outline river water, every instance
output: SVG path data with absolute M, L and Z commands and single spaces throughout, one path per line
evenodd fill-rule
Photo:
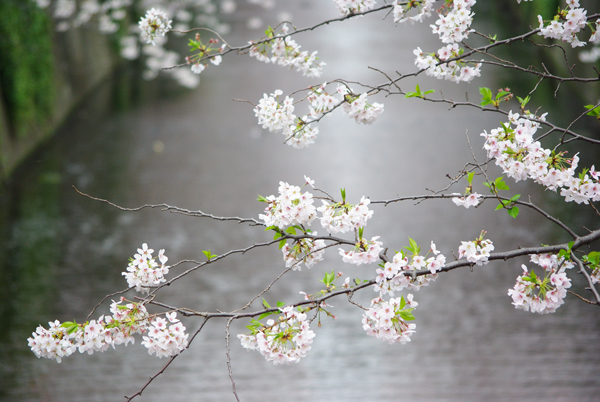
M 121 275 L 136 248 L 146 241 L 155 250 L 164 248 L 171 261 L 203 258 L 200 251 L 210 249 L 216 254 L 271 239 L 264 229 L 150 210 L 128 213 L 78 195 L 71 187 L 126 207 L 160 203 L 227 216 L 257 217 L 263 207 L 255 196 L 276 194 L 279 180 L 300 185 L 308 174 L 318 187 L 336 195 L 343 186 L 350 201 L 357 202 L 363 194 L 377 201 L 445 187 L 447 174 L 454 175 L 473 157 L 466 138 L 482 161 L 480 131 L 498 126 L 499 115 L 463 110 L 447 112 L 446 107 L 398 97 L 372 99 L 385 104 L 385 111 L 375 125 L 360 126 L 339 112 L 321 122 L 317 143 L 301 151 L 282 144 L 283 136 L 261 130 L 249 104 L 232 100 L 246 99 L 256 103 L 263 93 L 281 89 L 286 93 L 319 81 L 239 55 L 203 72 L 200 89 L 181 93 L 165 82 L 154 83 L 142 93 L 143 101 L 125 111 L 106 111 L 102 105 L 115 104 L 116 93 L 137 81 L 124 73 L 97 90 L 54 139 L 23 166 L 4 198 L 2 315 L 0 399 L 8 401 L 115 401 L 134 393 L 166 362 L 151 356 L 138 344 L 90 356 L 75 354 L 59 363 L 36 358 L 27 348 L 26 339 L 38 324 L 54 319 L 82 321 L 102 297 L 127 286 Z M 232 323 L 231 359 L 237 390 L 242 401 L 284 400 L 289 401 L 597 401 L 600 394 L 600 322 L 598 310 L 570 296 L 557 313 L 541 316 L 514 310 L 506 293 L 521 271 L 519 260 L 445 274 L 415 295 L 417 332 L 407 345 L 387 345 L 365 335 L 360 323 L 362 311 L 341 299 L 331 301 L 336 320 L 324 318 L 309 355 L 298 364 L 274 367 L 257 353 L 243 350 L 234 335 L 245 331 L 246 322 Z M 475 210 L 455 207 L 448 199 L 377 206 L 365 233 L 367 237 L 378 235 L 391 252 L 408 245 L 409 236 L 426 247 L 432 239 L 449 258 L 463 240 L 470 240 L 486 229 L 498 251 L 565 240 L 562 234 L 538 216 L 524 210 L 516 221 L 488 202 Z M 327 64 L 323 81 L 338 78 L 370 83 L 383 83 L 383 77 L 367 65 L 390 73 L 413 70 L 413 47 L 434 50 L 440 47 L 427 26 L 397 27 L 377 15 L 328 26 L 296 39 L 305 50 L 317 50 Z M 162 302 L 203 311 L 232 310 L 241 307 L 284 269 L 279 249 L 260 249 L 202 269 L 159 294 Z M 141 401 L 235 401 L 225 362 L 225 321 L 210 321 L 190 347 L 142 394 Z M 297 302 L 299 291 L 316 292 L 324 270 L 344 270 L 344 276 L 373 278 L 375 266 L 347 267 L 332 249 L 315 268 L 287 274 L 265 297 L 270 301 Z M 290 10 L 299 28 L 338 14 L 331 2 L 301 0 L 261 15 L 266 23 L 273 24 L 278 10 Z M 260 10 L 243 6 L 232 18 L 231 42 L 241 44 L 248 35 L 261 35 L 245 28 L 245 20 Z M 464 97 L 465 87 L 421 78 L 401 85 L 441 89 L 445 97 Z M 466 88 L 475 100 L 478 86 L 496 87 L 490 72 Z M 365 305 L 377 294 L 368 289 L 354 298 Z M 584 294 L 582 278 L 573 274 L 574 290 Z M 190 333 L 199 327 L 200 321 L 183 319 Z M 532 186 L 533 202 L 547 196 Z M 95 315 L 109 313 L 104 302 Z

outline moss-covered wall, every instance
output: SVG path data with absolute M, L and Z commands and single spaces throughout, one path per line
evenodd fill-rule
M 91 26 L 60 33 L 54 31 L 53 22 L 47 11 L 39 9 L 32 0 L 0 0 L 0 180 L 7 177 L 17 164 L 47 137 L 51 135 L 77 103 L 81 101 L 85 95 L 114 69 L 118 59 L 109 38 L 100 34 Z

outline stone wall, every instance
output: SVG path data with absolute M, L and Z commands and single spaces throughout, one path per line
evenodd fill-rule
M 2 0 L 0 14 L 0 33 L 0 83 L 0 181 L 8 177 L 13 169 L 42 142 L 53 134 L 67 116 L 87 94 L 113 71 L 119 60 L 116 49 L 110 38 L 97 32 L 93 26 L 75 29 L 65 32 L 54 32 L 52 20 L 45 11 L 38 9 L 28 1 L 16 0 Z M 43 27 L 33 34 L 29 29 L 32 20 Z M 51 42 L 45 48 L 35 49 L 36 45 L 43 44 L 45 40 Z M 48 83 L 43 83 L 42 74 L 49 74 Z M 43 52 L 51 53 L 44 61 Z M 40 71 L 39 63 L 45 63 Z M 28 62 L 33 66 L 28 70 Z

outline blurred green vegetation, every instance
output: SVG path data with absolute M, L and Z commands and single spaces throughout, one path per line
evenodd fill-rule
M 19 138 L 25 137 L 32 126 L 47 121 L 52 115 L 55 90 L 54 79 L 53 40 L 52 24 L 49 16 L 37 7 L 32 0 L 1 0 L 0 5 L 0 85 L 10 127 L 13 134 Z

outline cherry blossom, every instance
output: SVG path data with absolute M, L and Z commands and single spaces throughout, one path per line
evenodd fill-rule
M 127 272 L 121 273 L 125 277 L 130 287 L 135 286 L 137 292 L 149 293 L 150 287 L 155 286 L 166 281 L 164 277 L 169 271 L 169 266 L 164 265 L 168 259 L 164 254 L 164 250 L 160 250 L 158 258 L 160 266 L 152 256 L 153 250 L 148 248 L 147 244 L 143 243 L 142 249 L 138 249 L 138 254 L 135 254 L 127 268 Z
M 382 242 L 376 241 L 380 236 L 376 236 L 368 240 L 362 238 L 356 243 L 354 248 L 348 251 L 341 248 L 339 249 L 339 253 L 342 257 L 343 262 L 357 265 L 370 264 L 379 260 L 379 255 L 382 250 Z
M 416 324 L 407 322 L 415 319 L 411 312 L 419 304 L 413 300 L 413 295 L 409 294 L 405 300 L 404 297 L 396 298 L 392 298 L 388 301 L 384 301 L 381 297 L 376 298 L 371 301 L 371 307 L 363 315 L 362 323 L 367 335 L 375 337 L 390 344 L 397 343 L 405 344 L 406 342 L 410 342 L 411 335 L 416 332 Z
M 514 288 L 508 290 L 508 294 L 513 300 L 512 304 L 518 309 L 535 313 L 544 314 L 552 313 L 564 303 L 564 299 L 567 294 L 567 289 L 571 287 L 571 282 L 564 271 L 575 266 L 572 262 L 554 254 L 546 254 L 544 255 L 530 255 L 531 261 L 544 268 L 545 274 L 543 278 L 536 275 L 533 270 L 529 271 L 526 265 L 522 264 L 523 274 L 518 277 Z
M 267 226 L 276 226 L 281 229 L 291 225 L 310 225 L 312 221 L 316 218 L 316 209 L 313 205 L 313 197 L 311 193 L 307 192 L 302 193 L 300 187 L 291 185 L 281 181 L 278 189 L 280 196 L 276 197 L 272 195 L 262 200 L 269 205 L 265 208 L 265 214 L 260 214 L 259 218 L 263 220 Z
M 238 334 L 243 348 L 251 350 L 257 350 L 264 356 L 267 361 L 272 361 L 275 365 L 284 364 L 295 363 L 299 362 L 302 357 L 305 357 L 311 346 L 315 333 L 311 330 L 305 313 L 298 312 L 290 306 L 280 309 L 283 316 L 279 317 L 277 321 L 271 319 L 267 321 L 266 325 L 262 325 L 254 330 L 252 334 Z
M 139 25 L 142 37 L 148 44 L 156 45 L 156 39 L 159 37 L 164 37 L 167 32 L 172 28 L 171 25 L 172 21 L 168 19 L 166 13 L 157 9 L 153 8 L 147 12 L 146 15 L 140 20 Z

